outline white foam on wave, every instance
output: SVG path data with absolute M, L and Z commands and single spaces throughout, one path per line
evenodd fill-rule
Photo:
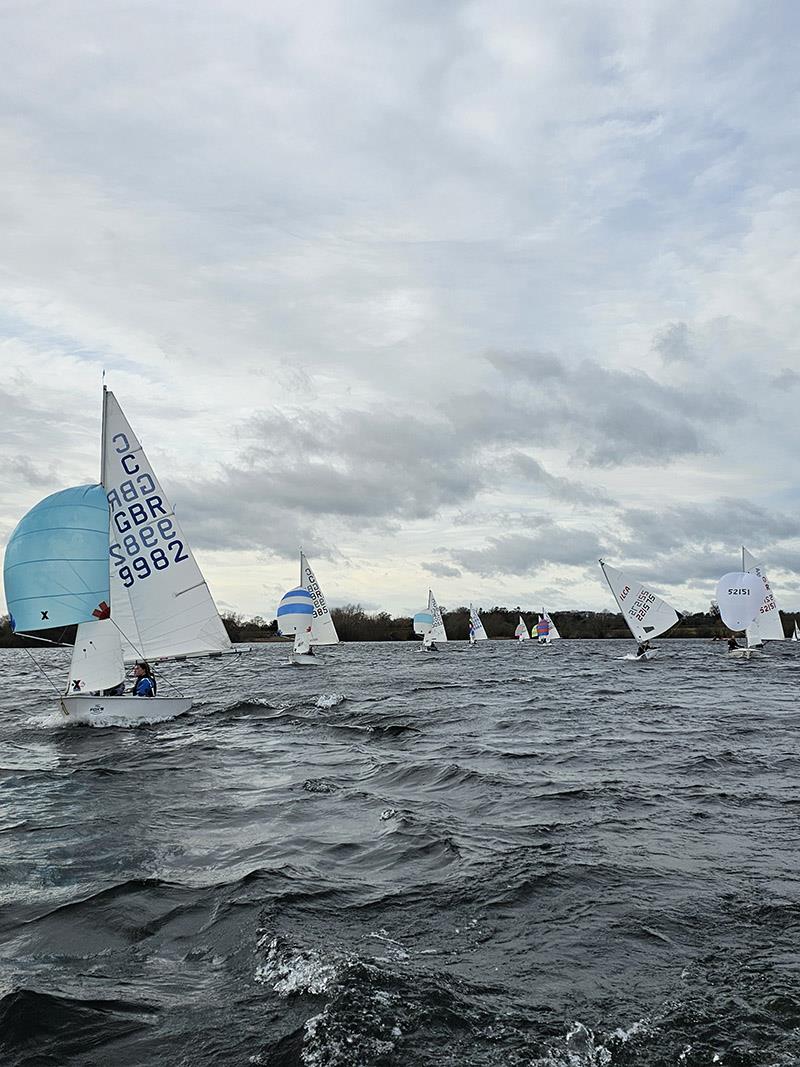
M 580 1021 L 575 1021 L 566 1036 L 562 1047 L 551 1047 L 545 1057 L 532 1061 L 531 1067 L 611 1067 L 613 1052 L 596 1038 L 594 1033 Z M 647 1020 L 638 1020 L 626 1029 L 619 1028 L 612 1032 L 606 1040 L 615 1044 L 624 1044 L 636 1036 L 652 1033 L 652 1027 Z
M 336 706 L 343 702 L 346 698 L 341 694 L 339 694 L 335 693 L 321 694 L 315 702 L 315 706 L 322 709 L 328 709 Z
M 266 950 L 264 960 L 256 969 L 255 980 L 272 986 L 273 990 L 281 996 L 287 997 L 294 994 L 305 993 L 313 995 L 324 994 L 337 980 L 343 963 L 324 959 L 317 950 L 303 950 L 287 946 L 281 938 L 264 935 L 258 943 L 258 948 Z

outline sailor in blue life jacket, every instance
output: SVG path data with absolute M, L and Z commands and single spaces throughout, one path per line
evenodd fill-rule
M 156 693 L 156 682 L 148 663 L 145 661 L 139 661 L 134 666 L 133 671 L 136 681 L 132 690 L 132 695 L 136 696 L 151 697 L 155 697 Z

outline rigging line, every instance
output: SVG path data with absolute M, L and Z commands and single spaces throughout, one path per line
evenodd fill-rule
M 54 689 L 59 699 L 59 707 L 63 714 L 68 717 L 69 715 L 64 703 L 63 695 L 56 685 L 33 656 L 29 649 L 24 648 L 24 650 L 34 664 L 47 681 Z

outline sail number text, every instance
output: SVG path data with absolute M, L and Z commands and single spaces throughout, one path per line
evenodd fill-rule
M 129 477 L 107 493 L 113 524 L 120 538 L 110 545 L 110 556 L 125 587 L 130 588 L 137 579 L 144 580 L 156 571 L 160 571 L 189 558 L 150 473 L 142 470 L 125 434 L 120 432 L 111 439 L 123 470 Z
M 326 603 L 323 595 L 310 568 L 306 567 L 304 576 L 305 580 L 305 587 L 308 591 L 311 597 L 314 608 L 312 618 L 320 617 L 328 613 Z

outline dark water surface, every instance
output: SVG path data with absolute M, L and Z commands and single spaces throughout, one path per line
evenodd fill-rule
M 718 643 L 665 640 L 661 659 L 644 666 L 618 660 L 633 642 L 561 642 L 549 648 L 511 643 L 451 644 L 438 656 L 421 656 L 411 644 L 347 644 L 326 652 L 323 669 L 287 669 L 285 648 L 264 646 L 230 663 L 183 664 L 164 673 L 199 697 L 191 714 L 172 722 L 126 730 L 65 727 L 45 682 L 23 651 L 2 652 L 0 756 L 0 1062 L 5 1065 L 259 1064 L 272 1066 L 481 1065 L 592 1067 L 596 1065 L 783 1065 L 800 1063 L 800 760 L 798 756 L 800 646 L 787 643 L 756 663 L 727 662 Z M 65 652 L 37 652 L 59 683 L 67 673 Z

